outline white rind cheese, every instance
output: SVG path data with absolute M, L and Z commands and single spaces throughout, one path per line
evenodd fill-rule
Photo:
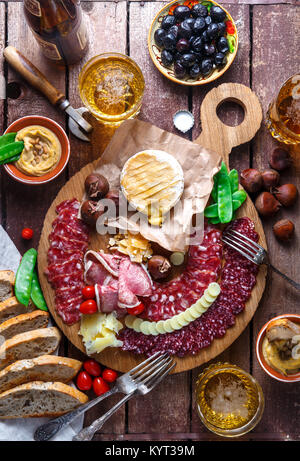
M 79 334 L 82 335 L 87 354 L 89 355 L 100 352 L 108 347 L 121 347 L 123 343 L 115 337 L 116 335 L 123 327 L 122 323 L 118 321 L 114 314 L 114 313 L 107 314 L 101 313 L 96 313 L 89 315 L 83 315 L 81 319 L 81 324 Z
M 214 281 L 208 287 L 201 298 L 197 300 L 194 304 L 181 313 L 177 314 L 171 318 L 166 320 L 161 320 L 157 322 L 151 322 L 128 314 L 125 318 L 125 326 L 138 332 L 141 332 L 146 335 L 155 335 L 167 333 L 171 333 L 182 328 L 200 317 L 213 303 L 220 294 L 220 285 Z

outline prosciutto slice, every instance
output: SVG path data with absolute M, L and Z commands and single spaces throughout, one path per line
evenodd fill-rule
M 150 277 L 144 267 L 138 264 L 131 262 L 129 258 L 124 257 L 120 263 L 119 274 L 119 307 L 124 308 L 129 308 L 137 306 L 140 302 L 137 296 L 141 296 L 146 297 L 152 295 L 152 282 Z

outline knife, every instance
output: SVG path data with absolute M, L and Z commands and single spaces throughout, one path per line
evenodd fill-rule
M 82 140 L 87 141 L 91 141 L 87 135 L 92 131 L 93 127 L 82 117 L 82 113 L 89 111 L 84 108 L 74 109 L 70 104 L 65 95 L 58 90 L 50 83 L 42 72 L 38 69 L 24 56 L 13 46 L 9 46 L 5 48 L 3 53 L 6 60 L 29 84 L 46 96 L 50 103 L 67 113 L 69 117 L 69 127 L 73 134 Z

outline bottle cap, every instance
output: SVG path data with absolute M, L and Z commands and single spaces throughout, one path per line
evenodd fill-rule
M 173 118 L 173 122 L 175 127 L 180 131 L 184 133 L 185 133 L 191 129 L 194 125 L 194 117 L 192 113 L 186 110 L 179 110 L 181 111 L 176 112 Z

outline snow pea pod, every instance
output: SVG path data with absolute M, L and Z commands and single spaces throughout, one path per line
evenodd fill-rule
M 18 142 L 13 142 L 0 147 L 0 164 L 9 159 L 12 158 L 21 153 L 24 148 L 24 142 L 22 141 L 16 141 Z
M 238 191 L 239 183 L 238 173 L 236 169 L 232 169 L 229 173 L 229 177 L 231 185 L 231 188 L 232 194 L 237 191 Z
M 218 206 L 216 202 L 215 204 L 209 205 L 209 206 L 205 208 L 204 212 L 204 216 L 208 218 L 214 218 L 218 217 Z
M 31 297 L 32 282 L 34 269 L 35 267 L 37 256 L 37 252 L 33 247 L 24 254 L 21 261 L 16 274 L 15 287 L 15 295 L 18 301 L 26 306 L 28 306 L 29 301 Z
M 9 144 L 15 141 L 16 134 L 18 134 L 15 132 L 11 132 L 13 133 L 8 133 L 1 136 L 0 137 L 0 147 L 5 146 L 3 145 Z
M 31 289 L 31 299 L 36 307 L 41 310 L 48 311 L 47 305 L 41 289 L 37 273 L 36 269 L 35 271 L 34 269 L 33 273 Z
M 227 223 L 231 221 L 233 213 L 232 200 L 231 186 L 228 174 L 226 169 L 226 174 L 224 173 L 221 174 L 218 179 L 218 215 L 221 223 Z
M 10 158 L 0 163 L 1 164 L 13 163 L 19 160 L 20 158 L 20 154 L 17 155 L 13 157 L 10 157 Z
M 243 190 L 238 190 L 232 194 L 232 199 L 241 202 L 241 204 L 246 200 L 247 196 L 246 192 Z

